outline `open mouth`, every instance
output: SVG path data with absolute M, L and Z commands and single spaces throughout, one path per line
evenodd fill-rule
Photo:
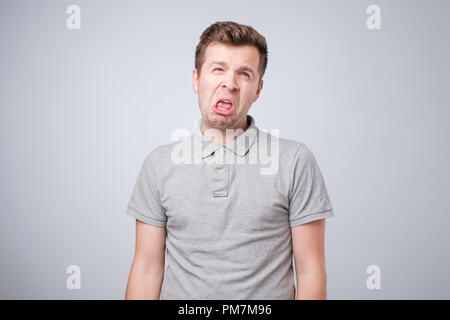
M 234 105 L 232 100 L 228 99 L 219 99 L 213 107 L 213 109 L 216 113 L 224 115 L 228 115 L 232 113 L 234 109 Z

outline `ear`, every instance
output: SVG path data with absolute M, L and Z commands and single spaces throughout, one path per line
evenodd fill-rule
M 194 67 L 192 75 L 192 79 L 193 83 L 192 82 L 193 87 L 193 91 L 196 93 L 198 93 L 198 75 L 196 67 L 195 69 Z
M 258 87 L 256 94 L 256 96 L 254 100 L 255 101 L 257 100 L 263 87 L 263 85 L 264 81 L 261 79 L 259 84 Z

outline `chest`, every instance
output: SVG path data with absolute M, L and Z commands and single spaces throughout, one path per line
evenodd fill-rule
M 261 175 L 260 169 L 257 165 L 223 164 L 203 164 L 201 165 L 185 165 L 177 166 L 166 172 L 161 178 L 161 201 L 168 217 L 167 228 L 173 231 L 196 233 L 203 235 L 209 234 L 209 239 L 212 235 L 222 236 L 228 233 L 250 234 L 263 230 L 267 231 L 276 230 L 288 223 L 288 184 L 278 175 Z

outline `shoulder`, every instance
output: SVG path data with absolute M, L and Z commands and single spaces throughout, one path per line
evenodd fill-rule
M 278 146 L 279 152 L 280 152 L 280 156 L 286 159 L 292 159 L 302 154 L 310 152 L 310 150 L 304 142 L 292 139 L 280 137 L 276 133 L 272 132 L 270 133 L 265 130 L 260 129 L 258 134 L 259 136 L 260 143 L 269 143 L 267 144 Z
M 189 146 L 193 136 L 189 135 L 179 140 L 164 144 L 158 145 L 151 151 L 147 154 L 144 161 L 147 165 L 151 165 L 160 169 L 164 167 L 172 161 L 173 151 L 174 151 L 174 147 L 182 145 L 187 145 Z
M 278 146 L 279 153 L 280 157 L 280 161 L 285 163 L 289 167 L 292 169 L 298 166 L 305 166 L 314 165 L 316 162 L 316 158 L 313 152 L 309 146 L 305 142 L 297 140 L 286 138 L 280 137 L 275 134 L 266 132 L 268 131 L 259 130 L 260 143 L 265 143 L 264 141 L 272 140 L 271 145 L 275 142 Z

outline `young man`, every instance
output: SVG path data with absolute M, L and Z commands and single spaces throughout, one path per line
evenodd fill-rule
M 194 134 L 183 140 L 183 155 L 193 155 L 197 161 L 181 161 L 176 157 L 180 142 L 159 146 L 147 155 L 140 171 L 126 212 L 136 219 L 136 247 L 126 292 L 127 299 L 326 299 L 326 275 L 324 247 L 325 219 L 334 215 L 322 175 L 312 152 L 303 143 L 277 137 L 257 128 L 253 117 L 247 114 L 251 106 L 258 98 L 263 87 L 263 77 L 267 64 L 267 47 L 265 39 L 251 27 L 231 22 L 217 22 L 205 30 L 196 49 L 193 76 L 193 91 L 197 93 L 202 118 L 194 128 Z M 269 150 L 271 163 L 251 160 L 263 158 Z M 297 288 L 295 295 L 292 255 L 295 263 Z

